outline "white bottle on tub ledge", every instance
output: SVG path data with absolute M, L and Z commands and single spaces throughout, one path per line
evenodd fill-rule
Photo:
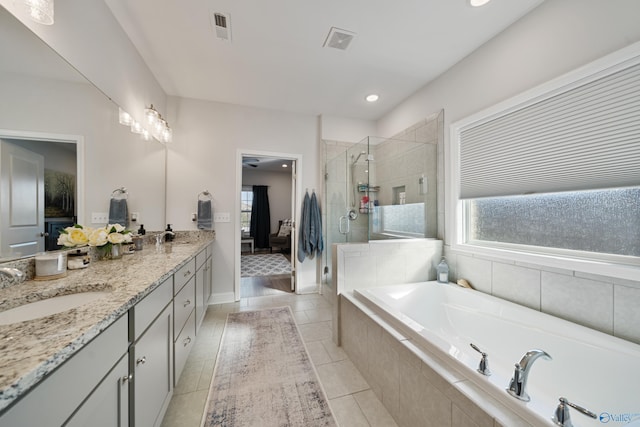
M 437 269 L 437 281 L 440 283 L 448 283 L 449 281 L 449 267 L 444 257 L 442 257 L 442 261 L 438 264 Z

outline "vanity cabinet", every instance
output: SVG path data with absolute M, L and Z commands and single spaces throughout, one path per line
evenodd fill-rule
M 172 396 L 173 384 L 173 277 L 170 277 L 150 294 L 132 308 L 133 316 L 133 324 L 130 328 L 133 333 L 133 342 L 129 351 L 130 360 L 129 367 L 132 377 L 130 392 L 132 396 L 129 426 L 137 427 L 150 427 L 160 425 L 162 418 Z
M 208 300 L 211 294 L 211 246 L 207 246 L 132 307 L 123 315 L 87 344 L 0 415 L 0 426 L 23 427 L 42 426 L 155 427 L 160 425 L 173 393 L 173 389 L 178 380 L 195 341 L 197 327 L 204 317 Z
M 126 368 L 128 342 L 127 338 L 128 316 L 124 315 L 100 334 L 52 373 L 0 417 L 0 426 L 22 427 L 45 426 L 62 426 L 68 421 L 71 425 L 76 425 L 81 419 L 92 418 L 94 413 L 105 417 L 104 424 L 84 423 L 84 425 L 92 425 L 119 426 L 120 415 L 129 414 L 128 403 L 128 381 L 121 378 L 126 377 L 128 369 L 123 370 L 122 360 Z
M 112 370 L 91 394 L 74 415 L 66 422 L 65 427 L 84 427 L 88 426 L 97 427 L 120 427 L 128 425 L 129 413 L 129 400 L 128 383 L 130 378 L 129 371 L 129 364 L 128 355 L 124 355 Z

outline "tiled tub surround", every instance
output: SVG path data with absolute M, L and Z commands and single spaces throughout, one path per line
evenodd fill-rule
M 640 344 L 640 267 L 638 271 L 638 280 L 634 281 L 575 271 L 477 255 L 454 253 L 445 246 L 445 253 L 451 269 L 450 278 L 455 279 L 465 278 L 479 291 L 598 330 L 635 343 Z
M 558 403 L 558 397 L 563 396 L 600 414 L 640 414 L 640 405 L 635 388 L 640 381 L 640 372 L 631 368 L 640 360 L 640 346 L 582 326 L 481 293 L 450 285 L 428 282 L 424 283 L 389 286 L 354 291 L 353 296 L 374 312 L 369 314 L 381 324 L 388 324 L 417 347 L 431 353 L 458 376 L 459 380 L 473 383 L 513 412 L 535 426 L 553 425 L 550 419 Z M 553 361 L 538 361 L 532 370 L 527 388 L 531 401 L 525 404 L 504 392 L 513 374 L 515 364 L 525 352 L 534 348 L 545 350 L 553 357 Z M 469 347 L 472 341 L 488 353 L 492 376 L 486 377 L 476 372 L 481 356 Z M 574 411 L 574 421 L 581 426 L 601 426 L 600 420 L 587 418 Z M 375 340 L 367 343 L 369 354 L 384 352 L 385 348 L 373 348 Z M 611 420 L 608 425 L 620 426 L 625 423 Z M 353 340 L 344 338 L 345 350 Z M 484 407 L 485 400 L 475 402 L 480 407 Z
M 157 249 L 154 244 L 146 244 L 143 250 L 118 260 L 102 261 L 93 261 L 88 268 L 69 271 L 67 277 L 49 281 L 29 281 L 0 290 L 0 310 L 4 311 L 22 303 L 87 290 L 109 291 L 109 295 L 95 301 L 61 313 L 41 318 L 0 327 L 0 412 L 35 385 L 113 323 L 181 267 L 197 253 L 210 244 L 215 236 L 214 232 L 177 232 L 177 239 L 172 243 L 166 243 Z
M 420 238 L 416 239 L 382 240 L 365 243 L 335 244 L 332 248 L 332 263 L 335 273 L 332 278 L 332 288 L 324 290 L 324 294 L 332 305 L 333 311 L 333 339 L 336 344 L 340 345 L 339 327 L 341 322 L 339 306 L 339 294 L 353 290 L 386 285 L 427 281 L 436 279 L 436 267 L 442 256 L 443 241 L 434 239 Z
M 433 353 L 419 346 L 413 341 L 397 331 L 352 296 L 351 292 L 341 295 L 340 311 L 343 320 L 341 328 L 342 344 L 343 349 L 399 426 L 406 427 L 420 426 L 437 427 L 530 427 L 532 426 L 490 396 L 472 382 L 464 379 L 464 375 L 449 366 Z

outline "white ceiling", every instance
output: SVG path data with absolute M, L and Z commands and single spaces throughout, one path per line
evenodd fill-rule
M 193 0 L 171 1 L 145 0 L 105 0 L 167 94 L 171 95 L 310 114 L 319 114 L 373 120 L 378 119 L 399 103 L 538 5 L 543 0 L 495 0 L 480 8 L 470 7 L 467 0 L 322 0 Z M 356 37 L 346 51 L 322 47 L 332 26 L 356 33 Z M 217 40 L 209 19 L 213 11 L 230 15 L 232 42 Z M 364 101 L 365 95 L 374 92 L 380 94 L 380 100 L 373 105 Z

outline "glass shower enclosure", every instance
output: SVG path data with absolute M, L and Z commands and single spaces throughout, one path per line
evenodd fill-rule
M 375 137 L 368 137 L 349 147 L 325 161 L 325 250 L 323 254 L 323 284 L 331 286 L 332 277 L 332 245 L 336 243 L 353 243 L 387 239 L 430 237 L 436 238 L 437 232 L 437 143 L 427 143 Z

